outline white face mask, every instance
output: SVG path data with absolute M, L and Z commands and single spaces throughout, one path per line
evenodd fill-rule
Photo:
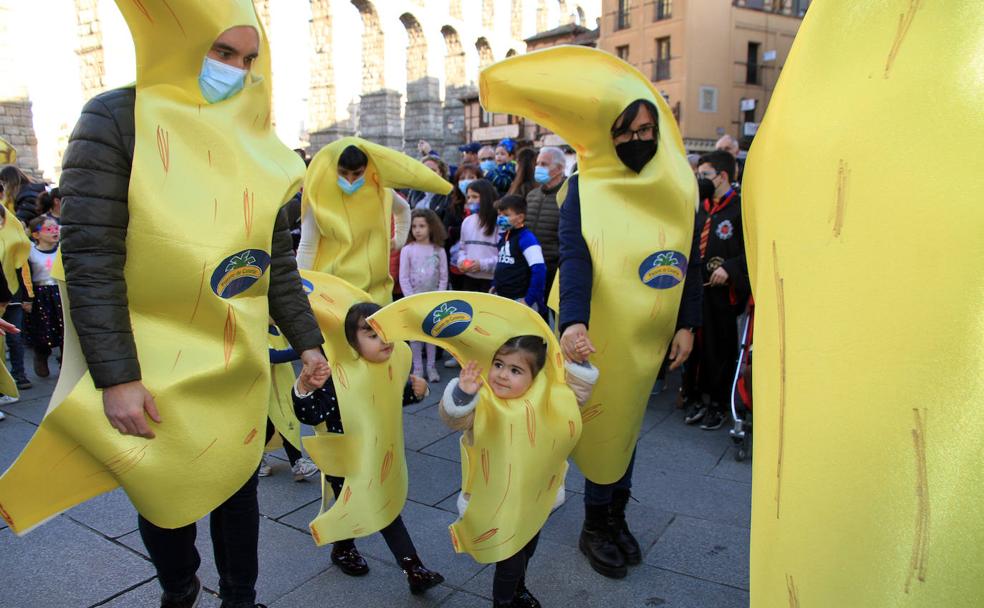
M 234 95 L 244 88 L 246 75 L 248 71 L 228 65 L 219 61 L 206 57 L 203 62 L 202 68 L 199 79 L 200 88 L 204 98 L 210 103 L 216 103 L 224 100 Z

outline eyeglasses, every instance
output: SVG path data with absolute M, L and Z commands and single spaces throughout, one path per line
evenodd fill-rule
M 656 129 L 656 125 L 651 123 L 642 126 L 637 129 L 633 130 L 627 128 L 623 130 L 616 131 L 612 133 L 612 138 L 624 139 L 629 142 L 634 139 L 645 140 L 653 139 Z
M 716 176 L 720 173 L 715 171 L 711 172 L 705 172 L 698 172 L 697 176 L 699 178 L 712 179 Z

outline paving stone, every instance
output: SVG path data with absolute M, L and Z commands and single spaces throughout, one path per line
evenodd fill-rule
M 456 492 L 436 505 L 434 506 L 437 508 L 457 516 L 458 515 L 457 502 L 458 492 Z
M 441 604 L 441 608 L 473 608 L 477 606 L 486 606 L 490 603 L 488 599 L 473 594 L 466 591 L 456 591 Z
M 153 580 L 125 593 L 102 605 L 101 608 L 130 608 L 159 606 L 161 589 L 156 577 Z M 215 593 L 205 589 L 196 608 L 220 608 L 221 601 Z
M 404 419 L 404 427 L 405 445 L 408 450 L 420 451 L 446 437 L 459 434 L 447 427 L 442 421 L 422 416 L 406 415 Z
M 14 462 L 36 431 L 37 426 L 21 419 L 7 410 L 5 405 L 7 416 L 0 424 L 0 471 L 4 471 Z
M 696 426 L 689 426 L 680 421 L 672 420 L 656 426 L 639 440 L 634 476 L 653 468 L 695 473 L 703 475 L 711 472 L 731 446 L 730 438 L 723 428 L 716 431 L 705 431 Z
M 461 470 L 459 464 L 437 457 L 407 450 L 406 455 L 409 474 L 409 482 L 408 497 L 412 500 L 427 505 L 435 505 L 454 493 L 459 492 L 461 485 Z
M 740 482 L 689 473 L 652 469 L 635 475 L 633 482 L 633 495 L 640 501 L 655 509 L 686 515 L 737 526 L 750 527 L 751 486 Z
M 9 529 L 0 532 L 0 608 L 20 608 L 32 606 L 56 606 L 61 607 L 88 606 L 106 599 L 125 589 L 150 580 L 155 574 L 151 564 L 131 551 L 64 517 L 58 517 L 22 537 L 16 537 Z
M 67 511 L 66 515 L 72 519 L 93 529 L 110 538 L 116 538 L 137 530 L 137 512 L 124 491 L 119 488 L 111 492 L 98 496 Z
M 396 606 L 415 608 L 436 607 L 453 591 L 449 586 L 441 585 L 430 590 L 425 595 L 410 595 L 403 572 L 388 563 L 368 557 L 371 572 L 363 577 L 349 577 L 334 567 L 306 582 L 288 594 L 270 603 L 270 608 L 294 608 L 304 606 L 316 606 L 320 608 L 339 608 Z
M 668 570 L 747 590 L 749 586 L 749 529 L 683 516 L 677 516 L 645 557 L 645 563 Z
M 577 548 L 584 517 L 583 495 L 568 492 L 566 502 L 551 514 L 543 528 L 541 536 L 554 542 Z M 630 529 L 644 551 L 648 550 L 660 537 L 674 518 L 674 514 L 657 510 L 631 499 L 626 510 L 627 521 Z
M 278 519 L 321 497 L 321 485 L 320 478 L 316 475 L 301 482 L 295 482 L 289 466 L 284 462 L 279 464 L 272 463 L 274 472 L 271 476 L 260 478 L 258 494 L 260 513 L 272 519 Z
M 441 421 L 440 415 L 438 411 L 438 406 L 436 402 L 425 407 L 424 407 L 415 412 L 414 415 L 427 417 L 436 420 Z
M 738 462 L 734 459 L 735 449 L 732 445 L 721 460 L 710 473 L 711 476 L 737 481 L 748 484 L 752 484 L 752 463 L 750 454 L 743 462 Z
M 7 414 L 31 423 L 35 425 L 39 425 L 45 414 L 50 400 L 49 396 L 40 396 L 29 399 L 25 397 L 16 403 L 0 407 Z
M 460 443 L 461 432 L 453 432 L 444 438 L 429 445 L 420 451 L 425 454 L 434 456 L 460 464 L 461 460 Z

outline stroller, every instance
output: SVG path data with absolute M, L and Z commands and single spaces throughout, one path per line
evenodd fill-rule
M 731 393 L 731 410 L 734 426 L 730 431 L 730 435 L 736 447 L 735 460 L 741 462 L 751 454 L 752 412 L 752 347 L 754 328 L 754 300 L 750 298 L 745 312 L 739 319 L 742 328 L 737 365 Z

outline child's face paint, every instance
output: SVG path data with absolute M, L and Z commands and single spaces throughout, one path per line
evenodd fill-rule
M 493 393 L 500 399 L 516 399 L 525 394 L 531 385 L 533 380 L 532 372 L 526 357 L 520 352 L 514 352 L 509 354 L 498 354 L 494 357 L 492 367 L 489 373 L 489 384 Z
M 393 343 L 384 342 L 372 327 L 362 320 L 357 331 L 357 336 L 358 354 L 364 359 L 372 363 L 383 363 L 388 361 L 393 352 L 394 347 Z
M 45 223 L 38 232 L 33 233 L 35 240 L 44 245 L 53 245 L 59 241 L 60 235 L 60 226 L 55 222 L 50 220 Z

